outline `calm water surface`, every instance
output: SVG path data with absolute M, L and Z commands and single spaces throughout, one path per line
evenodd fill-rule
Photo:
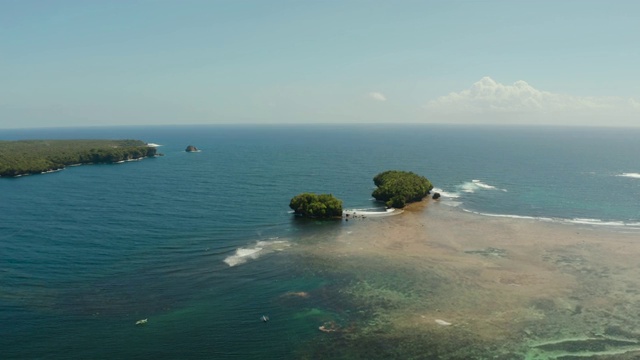
M 292 250 L 299 243 L 329 238 L 353 225 L 346 222 L 326 223 L 294 219 L 287 208 L 290 197 L 301 192 L 332 193 L 343 200 L 345 208 L 381 210 L 371 199 L 372 176 L 387 169 L 409 170 L 428 177 L 445 196 L 443 201 L 458 208 L 489 215 L 542 218 L 560 222 L 586 223 L 629 232 L 640 227 L 640 140 L 639 129 L 407 126 L 178 126 L 62 129 L 0 130 L 0 139 L 53 138 L 133 138 L 159 144 L 162 157 L 123 164 L 80 166 L 50 174 L 0 180 L 0 347 L 3 359 L 101 359 L 124 358 L 186 359 L 219 358 L 255 359 L 304 357 L 304 346 L 325 340 L 319 336 L 318 323 L 338 321 L 345 310 L 338 299 L 330 295 L 332 287 L 349 279 L 334 279 L 317 264 L 308 264 Z M 196 145 L 202 152 L 184 153 L 185 146 Z M 145 326 L 133 325 L 139 319 L 149 319 Z M 270 316 L 268 324 L 259 321 L 263 313 Z M 304 299 L 304 292 L 320 295 Z

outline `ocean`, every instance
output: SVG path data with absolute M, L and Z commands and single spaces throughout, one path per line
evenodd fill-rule
M 0 130 L 1 140 L 98 138 L 111 139 L 138 139 L 158 145 L 163 156 L 120 164 L 83 165 L 48 174 L 0 179 L 0 359 L 265 359 L 320 358 L 329 341 L 326 333 L 318 330 L 321 324 L 353 322 L 359 309 L 341 301 L 342 285 L 359 280 L 338 278 L 329 270 L 305 257 L 301 247 L 318 244 L 365 222 L 313 221 L 295 218 L 288 207 L 290 198 L 301 192 L 330 193 L 343 200 L 343 208 L 373 217 L 385 214 L 385 209 L 372 200 L 373 175 L 391 169 L 412 171 L 427 177 L 444 197 L 439 201 L 458 211 L 478 214 L 489 219 L 501 217 L 596 228 L 640 235 L 640 129 L 604 128 L 413 125 L 279 125 L 265 126 L 194 126 L 102 127 Z M 348 337 L 331 344 L 334 350 L 348 345 Z M 195 145 L 201 152 L 185 153 L 186 145 Z M 350 358 L 364 358 L 350 346 Z

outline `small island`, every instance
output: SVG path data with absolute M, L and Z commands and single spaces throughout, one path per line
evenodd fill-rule
M 421 201 L 428 196 L 433 187 L 432 183 L 426 178 L 411 172 L 394 170 L 390 170 L 378 174 L 373 178 L 374 184 L 378 187 L 373 191 L 372 195 L 376 200 L 384 202 L 387 208 L 395 208 L 400 209 L 405 207 L 409 203 Z M 327 194 L 301 193 L 292 198 L 289 205 L 296 215 L 303 217 L 327 219 L 328 218 L 342 218 L 343 213 L 342 204 L 342 200 L 336 198 L 331 194 Z M 437 192 L 438 196 L 433 199 L 440 198 Z
M 0 141 L 0 177 L 15 177 L 25 175 L 45 173 L 63 169 L 67 166 L 72 165 L 99 163 L 117 163 L 159 155 L 155 147 L 149 146 L 144 142 L 139 140 L 21 140 L 17 141 Z
M 310 218 L 333 219 L 342 218 L 342 201 L 331 194 L 322 194 L 318 195 L 313 193 L 301 193 L 292 198 L 289 205 L 296 215 Z
M 200 150 L 196 147 L 192 145 L 188 145 L 185 150 L 187 152 L 199 152 Z
M 376 200 L 384 202 L 387 207 L 402 208 L 408 203 L 420 201 L 427 196 L 434 187 L 429 180 L 412 172 L 391 170 L 380 173 L 373 178 L 374 184 L 378 187 L 373 191 L 372 195 Z

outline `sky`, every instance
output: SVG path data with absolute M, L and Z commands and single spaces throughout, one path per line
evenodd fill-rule
M 541 0 L 429 1 L 387 1 L 175 0 L 140 1 L 136 0 L 73 1 L 57 0 L 0 0 L 0 128 L 75 126 L 193 124 L 429 123 L 460 124 L 519 124 L 610 126 L 640 126 L 640 1 Z

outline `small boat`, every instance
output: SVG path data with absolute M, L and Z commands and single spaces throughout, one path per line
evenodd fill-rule
M 136 321 L 135 325 L 142 325 L 147 324 L 148 320 L 149 319 L 144 319 Z
M 262 321 L 265 322 L 269 321 L 269 317 L 265 315 L 264 314 L 261 318 Z

